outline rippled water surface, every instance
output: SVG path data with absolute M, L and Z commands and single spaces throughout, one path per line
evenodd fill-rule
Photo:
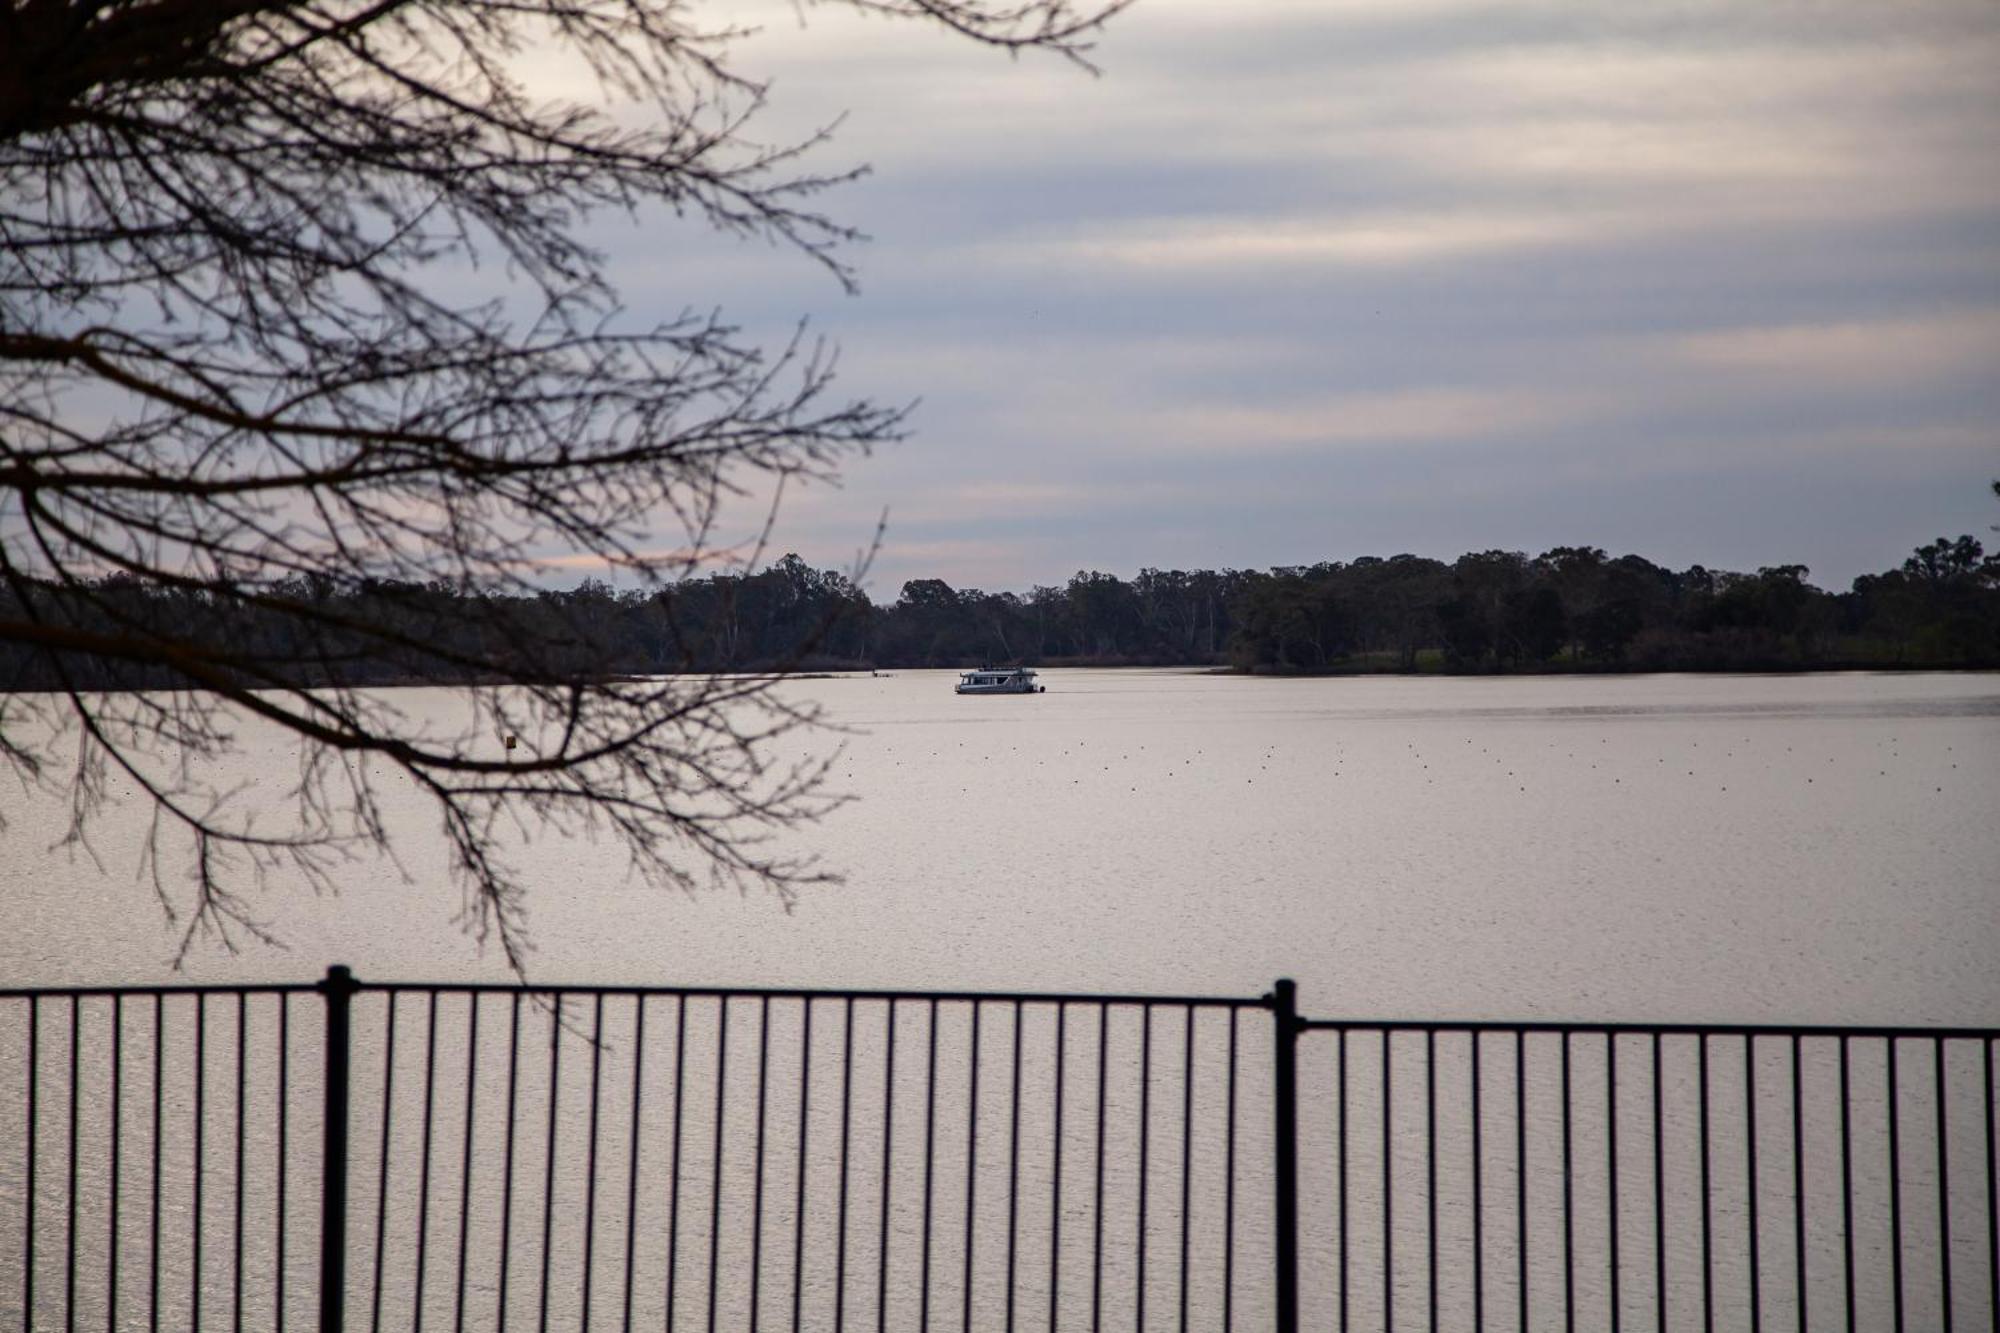
M 612 846 L 545 841 L 527 850 L 539 978 L 628 982 L 1143 989 L 1253 995 L 1277 975 L 1298 976 L 1309 1011 L 1364 1016 L 1555 1016 L 1994 1023 L 2000 1016 L 2000 680 L 1990 675 L 1263 680 L 1170 671 L 1047 672 L 1040 697 L 957 698 L 944 671 L 797 682 L 847 729 L 835 782 L 858 799 L 795 837 L 847 880 L 807 894 L 789 914 L 768 895 L 675 897 L 625 882 Z M 137 812 L 96 839 L 105 867 L 46 848 L 60 812 L 9 791 L 0 974 L 16 982 L 143 980 L 164 976 L 176 936 L 135 874 Z M 458 931 L 430 814 L 413 799 L 397 811 L 408 884 L 387 864 L 357 865 L 332 901 L 274 889 L 261 902 L 288 951 L 196 949 L 187 969 L 197 979 L 301 978 L 343 959 L 365 976 L 445 979 L 503 974 Z M 273 782 L 291 753 L 249 733 L 244 775 Z M 447 710 L 448 698 L 410 691 L 405 706 Z

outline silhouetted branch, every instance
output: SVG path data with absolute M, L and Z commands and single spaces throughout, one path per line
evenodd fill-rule
M 729 498 L 824 478 L 902 429 L 902 411 L 833 394 L 833 357 L 803 331 L 777 348 L 756 347 L 716 316 L 689 312 L 635 326 L 580 225 L 592 212 L 670 209 L 700 227 L 778 241 L 852 285 L 839 248 L 855 234 L 819 210 L 818 196 L 856 174 L 807 165 L 826 133 L 773 147 L 750 135 L 764 91 L 728 63 L 732 29 L 704 27 L 682 0 L 306 0 L 8 0 L 0 5 L 0 634 L 7 679 L 0 756 L 24 782 L 69 792 L 68 840 L 85 850 L 115 773 L 154 809 L 142 869 L 171 908 L 169 865 L 185 865 L 196 888 L 183 939 L 264 937 L 242 890 L 272 872 L 327 890 L 345 856 L 393 852 L 374 760 L 431 803 L 464 886 L 467 923 L 521 965 L 525 887 L 499 853 L 508 827 L 612 833 L 653 883 L 762 883 L 785 894 L 821 872 L 769 849 L 766 834 L 827 809 L 823 764 L 774 768 L 772 742 L 817 720 L 771 687 L 824 633 L 810 626 L 752 676 L 620 677 L 596 626 L 540 592 L 550 558 L 618 571 L 643 597 L 664 598 L 710 565 L 718 508 Z M 1113 4 L 1083 10 L 1068 0 L 849 0 L 1011 49 L 1039 48 L 1075 58 Z M 217 777 L 247 724 L 295 737 L 302 758 L 277 812 Z M 448 729 L 405 716 L 379 687 L 387 681 L 447 683 L 466 691 L 470 720 Z M 597 78 L 597 98 L 570 102 L 537 91 L 531 65 L 553 51 L 580 58 Z M 505 276 L 471 302 L 446 294 L 497 259 Z M 678 665 L 706 660 L 706 643 L 684 640 Z

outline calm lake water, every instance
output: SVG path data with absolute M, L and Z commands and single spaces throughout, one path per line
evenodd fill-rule
M 615 847 L 545 842 L 527 850 L 536 979 L 646 983 L 1113 989 L 1255 995 L 1281 974 L 1299 978 L 1307 1011 L 1348 1016 L 1561 1017 L 1992 1024 L 2000 1011 L 2000 679 L 1990 675 L 1265 680 L 1161 671 L 1047 672 L 1040 697 L 956 698 L 947 671 L 798 682 L 848 732 L 815 742 L 846 747 L 835 784 L 859 799 L 795 837 L 847 880 L 809 893 L 789 913 L 769 895 L 664 895 L 624 881 Z M 0 976 L 18 984 L 162 979 L 176 939 L 135 870 L 138 811 L 96 839 L 105 866 L 44 848 L 60 828 L 58 809 L 0 794 L 7 821 Z M 459 931 L 428 813 L 415 803 L 398 812 L 410 885 L 384 863 L 356 865 L 336 900 L 274 890 L 262 903 L 288 950 L 198 948 L 185 969 L 191 979 L 301 979 L 343 960 L 365 977 L 447 980 L 505 975 Z M 246 777 L 286 772 L 291 751 L 249 734 Z M 444 711 L 450 700 L 410 690 L 405 707 Z
M 768 895 L 667 896 L 622 881 L 615 847 L 545 841 L 528 848 L 537 982 L 1134 991 L 1250 997 L 1290 974 L 1313 1016 L 2000 1025 L 2000 677 L 1967 675 L 1449 680 L 1253 680 L 1171 671 L 1049 672 L 1037 698 L 956 698 L 941 671 L 796 682 L 843 728 L 836 785 L 859 798 L 794 838 L 848 878 L 784 908 Z M 571 1003 L 560 1028 L 537 1002 L 410 992 L 357 999 L 349 1326 L 522 1326 L 661 1327 L 672 1309 L 689 1326 L 895 1329 L 1100 1327 L 1119 1332 L 1270 1324 L 1270 1027 L 1262 1010 L 1026 1006 L 655 997 Z M 1362 1328 L 1427 1325 L 1429 1247 L 1447 1256 L 1435 1298 L 1444 1326 L 1470 1325 L 1469 1255 L 1483 1253 L 1495 1327 L 1531 1280 L 1529 1327 L 1604 1326 L 1614 1301 L 1636 1328 L 1670 1288 L 1674 1328 L 1699 1328 L 1706 1273 L 1722 1329 L 1790 1325 L 1808 1287 L 1817 1323 L 1845 1323 L 1849 1262 L 1859 1327 L 1889 1327 L 1895 1263 L 1909 1270 L 1909 1327 L 1940 1325 L 1948 1256 L 1956 1308 L 1979 1325 L 1990 1243 L 1977 1140 L 1993 1094 L 1979 1044 L 1909 1044 L 1892 1090 L 1887 1043 L 1856 1042 L 1849 1076 L 1838 1043 L 1485 1038 L 1451 1034 L 1308 1036 L 1301 1045 L 1302 1260 L 1308 1321 L 1331 1327 L 1337 1292 Z M 36 1327 L 86 1326 L 229 1317 L 308 1324 L 314 1298 L 320 1001 L 188 999 L 9 1004 L 0 1030 L 0 1145 L 41 1135 L 35 1161 L 0 1153 L 0 1326 L 18 1320 L 32 1214 Z M 164 981 L 176 937 L 133 870 L 139 812 L 105 823 L 92 861 L 46 850 L 62 811 L 7 793 L 0 974 L 6 985 Z M 462 933 L 421 804 L 392 807 L 410 884 L 387 865 L 357 865 L 336 899 L 272 890 L 266 919 L 290 948 L 196 949 L 182 980 L 304 980 L 337 960 L 376 980 L 506 980 Z M 250 731 L 240 769 L 255 791 L 293 766 L 290 748 Z M 1901 1243 L 1888 1209 L 1893 1106 L 1901 1105 Z M 450 695 L 407 691 L 405 708 L 448 718 Z M 1749 1284 L 1751 1235 L 1765 1244 L 1765 1286 Z M 1625 1239 L 1624 1287 L 1607 1286 L 1615 1235 Z

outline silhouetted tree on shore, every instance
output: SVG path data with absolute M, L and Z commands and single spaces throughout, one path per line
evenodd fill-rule
M 1535 557 L 1489 550 L 1450 564 L 1409 555 L 1254 571 L 1143 571 L 1129 583 L 1101 571 L 1079 573 L 1067 586 L 995 594 L 924 578 L 906 583 L 895 602 L 877 607 L 841 572 L 813 569 L 793 554 L 749 573 L 716 572 L 659 589 L 614 590 L 593 578 L 572 589 L 488 597 L 490 621 L 542 626 L 536 634 L 567 646 L 559 667 L 570 676 L 743 673 L 907 667 L 961 667 L 987 662 L 1093 665 L 1204 665 L 1279 672 L 1444 670 L 1453 672 L 1731 670 L 2000 665 L 2000 562 L 1969 537 L 1926 544 L 1895 570 L 1859 578 L 1846 594 L 1816 588 L 1803 565 L 1780 565 L 1745 574 L 1694 566 L 1678 573 L 1633 555 L 1588 554 L 1589 580 L 1575 580 L 1576 547 Z M 126 621 L 192 627 L 288 662 L 311 689 L 311 663 L 284 646 L 287 621 L 119 576 L 92 586 L 92 603 L 72 602 L 61 615 L 80 622 L 114 604 Z M 381 585 L 347 596 L 301 586 L 296 595 L 321 595 L 343 617 L 404 624 L 406 639 L 437 638 L 468 622 L 450 606 L 459 593 L 443 585 Z M 358 641 L 342 668 L 348 680 L 383 684 L 455 679 L 433 662 Z M 0 643 L 0 689 L 56 689 L 45 660 Z M 152 683 L 121 664 L 95 662 L 84 687 L 113 688 Z M 69 595 L 48 587 L 35 594 L 56 603 Z

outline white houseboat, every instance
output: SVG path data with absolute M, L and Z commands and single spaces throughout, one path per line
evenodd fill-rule
M 976 670 L 964 672 L 955 689 L 956 694 L 1029 694 L 1044 692 L 1044 687 L 1035 683 L 1036 671 L 1022 667 L 1008 668 L 983 667 Z

